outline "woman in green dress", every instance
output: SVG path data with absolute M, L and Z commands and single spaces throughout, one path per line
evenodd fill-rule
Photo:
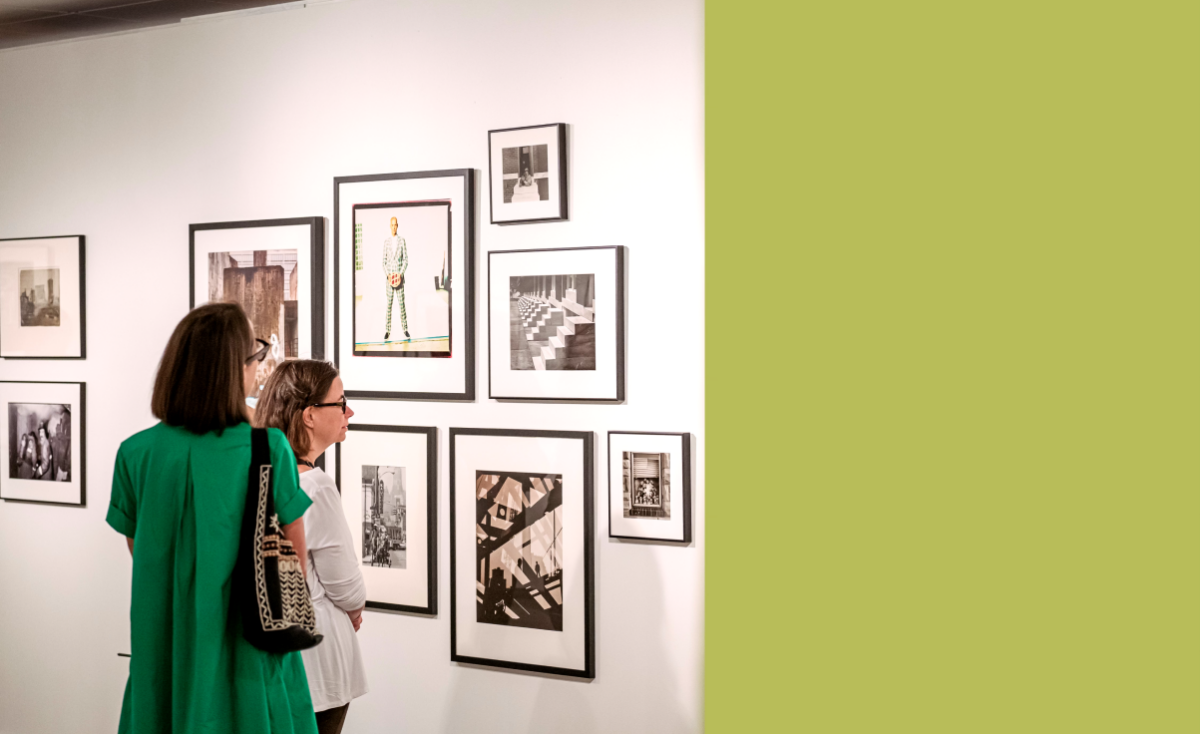
M 251 429 L 245 396 L 270 345 L 254 338 L 246 314 L 235 304 L 210 304 L 192 310 L 175 329 L 164 352 L 153 389 L 152 412 L 162 422 L 125 440 L 117 453 L 108 523 L 127 538 L 133 561 L 130 670 L 120 719 L 120 733 L 172 734 L 316 734 L 315 714 L 300 653 L 270 654 L 251 646 L 243 637 L 240 616 L 231 605 L 231 588 L 248 483 Z M 306 554 L 302 516 L 312 501 L 299 486 L 296 460 L 283 433 L 268 429 L 275 479 L 275 507 L 286 538 L 292 541 L 303 566 Z

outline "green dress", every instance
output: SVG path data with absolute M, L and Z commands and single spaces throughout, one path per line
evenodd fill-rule
M 120 733 L 227 734 L 246 731 L 256 734 L 316 734 L 316 723 L 301 654 L 272 654 L 255 649 L 242 637 L 240 616 L 230 610 L 231 585 L 247 491 L 251 432 L 249 423 L 203 435 L 161 423 L 126 439 L 117 454 L 108 524 L 134 541 L 131 620 L 132 657 L 119 728 Z M 268 429 L 274 472 L 275 507 L 282 525 L 300 518 L 312 502 L 299 486 L 295 457 L 284 435 L 276 429 Z

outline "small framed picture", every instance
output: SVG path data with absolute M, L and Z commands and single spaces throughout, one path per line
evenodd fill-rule
M 0 422 L 0 443 L 6 455 L 0 481 L 0 499 L 58 505 L 84 506 L 86 502 L 85 475 L 86 455 L 85 438 L 85 382 L 16 382 L 0 381 L 0 406 L 4 407 L 7 420 Z
M 334 264 L 335 360 L 347 385 L 357 386 L 345 394 L 352 398 L 474 401 L 475 396 L 474 193 L 475 172 L 471 169 L 448 170 L 335 177 Z
M 437 428 L 350 424 L 346 440 L 336 445 L 339 490 L 346 519 L 352 530 L 355 552 L 360 560 L 367 591 L 367 609 L 434 615 L 437 611 Z
M 560 123 L 550 124 L 489 131 L 491 222 L 495 224 L 509 224 L 567 220 L 566 124 Z
M 593 510 L 593 433 L 584 432 L 538 431 L 450 428 L 451 661 L 586 678 L 595 678 Z
M 489 252 L 489 396 L 494 399 L 608 401 L 624 401 L 624 248 L 619 246 Z
M 85 359 L 86 353 L 85 242 L 83 235 L 0 240 L 0 359 Z
M 325 244 L 323 216 L 299 218 L 194 224 L 190 226 L 190 307 L 212 302 L 232 302 L 241 305 L 250 319 L 257 337 L 272 344 L 267 358 L 260 362 L 257 384 L 259 391 L 278 364 L 291 359 L 325 359 Z M 257 399 L 257 391 L 250 398 Z
M 686 544 L 692 541 L 691 516 L 691 433 L 659 433 L 614 431 L 608 433 L 609 469 L 609 538 L 648 540 Z

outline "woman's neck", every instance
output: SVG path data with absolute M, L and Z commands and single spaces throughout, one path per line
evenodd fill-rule
M 318 459 L 327 449 L 330 444 L 325 444 L 323 445 L 312 445 L 308 453 L 303 456 L 297 458 L 308 462 L 311 464 L 315 464 Z M 309 466 L 301 465 L 301 471 L 305 471 L 309 470 Z

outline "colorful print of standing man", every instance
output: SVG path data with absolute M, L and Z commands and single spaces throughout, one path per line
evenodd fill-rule
M 388 339 L 392 330 L 392 318 L 393 296 L 398 298 L 402 330 L 405 337 L 409 337 L 404 292 L 404 274 L 409 264 L 405 239 L 397 235 L 398 221 L 394 216 L 390 221 L 391 236 L 385 239 L 383 258 L 383 269 L 386 281 L 385 285 L 386 319 L 384 341 Z

